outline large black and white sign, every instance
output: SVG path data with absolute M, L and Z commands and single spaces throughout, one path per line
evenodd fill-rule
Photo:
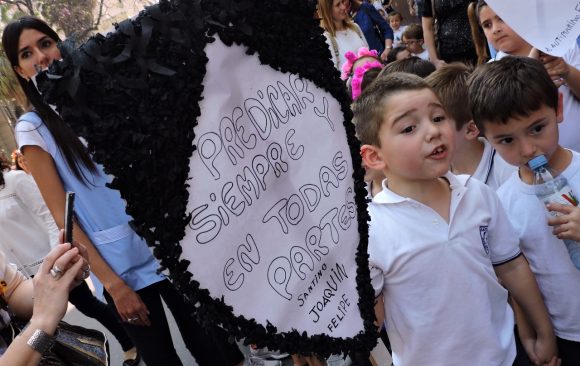
M 219 39 L 207 46 L 206 53 L 209 59 L 204 84 L 204 97 L 200 105 L 202 111 L 194 142 L 197 148 L 191 159 L 191 170 L 194 174 L 189 184 L 189 191 L 196 200 L 190 200 L 186 209 L 193 214 L 182 243 L 183 255 L 191 261 L 189 269 L 214 297 L 224 296 L 225 302 L 233 305 L 234 311 L 265 325 L 269 321 L 285 332 L 295 329 L 313 334 L 325 333 L 338 337 L 347 337 L 365 329 L 357 308 L 356 265 L 354 260 L 359 239 L 352 175 L 352 163 L 340 106 L 332 96 L 309 81 L 292 74 L 277 72 L 268 66 L 260 64 L 257 55 L 247 56 L 243 46 L 225 46 Z M 213 271 L 195 271 L 212 263 Z M 217 267 L 222 271 L 216 276 Z
M 202 322 L 217 323 L 234 336 L 259 345 L 290 352 L 315 352 L 322 355 L 344 351 L 366 351 L 373 347 L 375 340 L 373 297 L 367 262 L 367 218 L 363 177 L 347 94 L 330 60 L 330 54 L 316 20 L 312 20 L 313 3 L 278 0 L 234 2 L 218 1 L 165 1 L 140 14 L 135 20 L 122 22 L 111 35 L 92 38 L 78 50 L 62 45 L 63 60 L 49 67 L 49 77 L 38 77 L 41 92 L 78 134 L 86 138 L 94 158 L 116 177 L 111 186 L 121 191 L 138 232 L 145 236 L 178 289 L 192 301 L 192 310 Z

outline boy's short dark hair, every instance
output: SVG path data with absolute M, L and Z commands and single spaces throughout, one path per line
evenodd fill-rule
M 421 25 L 414 23 L 409 25 L 408 25 L 402 35 L 402 38 L 411 39 L 422 40 L 424 36 L 423 35 L 423 30 Z
M 423 78 L 427 77 L 429 75 L 437 69 L 430 61 L 427 61 L 415 56 L 414 56 L 407 59 L 399 60 L 393 62 L 387 65 L 379 75 L 379 79 L 383 75 L 390 74 L 396 72 L 404 72 L 413 74 Z
M 454 63 L 445 65 L 428 76 L 425 80 L 438 96 L 447 112 L 455 121 L 457 131 L 461 130 L 466 123 L 472 120 L 471 111 L 468 104 L 468 89 L 467 82 L 469 77 L 473 71 L 473 67 L 462 63 Z
M 374 81 L 361 95 L 352 105 L 353 115 L 353 121 L 357 135 L 362 144 L 368 144 L 380 147 L 379 131 L 384 120 L 386 109 L 386 104 L 391 96 L 399 92 L 426 89 L 430 89 L 427 83 L 421 78 L 415 75 L 404 73 L 392 73 L 385 77 Z
M 509 118 L 526 117 L 538 110 L 544 105 L 555 110 L 558 108 L 558 90 L 541 62 L 528 57 L 521 57 L 509 56 L 497 61 L 481 65 L 473 72 L 468 81 L 469 98 L 469 106 L 474 120 L 480 131 L 484 132 L 484 123 L 506 124 Z
M 397 11 L 393 11 L 388 14 L 388 16 L 389 20 L 394 17 L 398 16 L 400 20 L 403 20 L 403 17 L 401 13 Z

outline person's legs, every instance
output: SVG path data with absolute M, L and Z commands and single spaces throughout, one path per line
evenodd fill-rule
M 106 304 L 97 299 L 92 293 L 85 280 L 80 285 L 71 290 L 69 297 L 69 301 L 83 314 L 98 321 L 113 334 L 120 344 L 124 352 L 134 347 L 133 343 L 131 339 L 124 329 L 113 310 Z
M 138 326 L 123 322 L 123 326 L 134 342 L 144 362 L 149 366 L 180 366 L 182 363 L 178 356 L 173 344 L 169 328 L 157 286 L 157 284 L 153 284 L 143 289 L 136 291 L 148 309 L 151 326 Z M 115 314 L 119 319 L 119 316 L 112 299 L 109 294 L 105 291 L 105 297 L 109 305 L 115 309 Z
M 192 304 L 188 304 L 185 299 L 174 287 L 169 281 L 163 281 L 159 283 L 159 290 L 163 299 L 172 313 L 180 330 L 182 336 L 186 345 L 196 360 L 199 366 L 221 365 L 228 366 L 236 365 L 243 361 L 244 357 L 237 344 L 228 343 L 228 335 L 224 330 L 216 326 L 204 330 L 199 323 L 195 320 L 193 314 L 194 308 Z

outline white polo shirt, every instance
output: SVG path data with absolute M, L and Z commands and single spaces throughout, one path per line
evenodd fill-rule
M 517 237 L 494 191 L 483 183 L 464 175 L 458 176 L 449 173 L 445 176 L 450 183 L 451 190 L 450 221 L 448 225 L 433 209 L 412 199 L 400 196 L 389 190 L 384 180 L 383 191 L 376 195 L 369 207 L 371 219 L 369 230 L 369 250 L 372 283 L 376 294 L 383 293 L 387 331 L 392 345 L 395 366 L 450 365 L 512 365 L 516 352 L 513 331 L 513 313 L 507 302 L 507 292 L 498 282 L 492 264 L 504 263 L 520 255 Z
M 555 333 L 558 337 L 573 341 L 580 342 L 580 271 L 573 265 L 563 241 L 552 234 L 552 228 L 547 225 L 547 213 L 543 203 L 534 195 L 534 186 L 524 183 L 515 172 L 510 179 L 497 191 L 501 201 L 507 212 L 521 242 L 521 247 L 534 273 L 553 324 Z M 561 173 L 566 177 L 571 188 L 578 195 L 580 191 L 580 153 L 573 152 L 572 163 Z

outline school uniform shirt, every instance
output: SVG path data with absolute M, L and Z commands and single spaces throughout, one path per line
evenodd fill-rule
M 558 124 L 559 132 L 559 144 L 564 147 L 576 151 L 580 151 L 580 132 L 578 134 L 580 117 L 580 100 L 575 96 L 567 85 L 563 85 L 558 88 L 558 90 L 563 96 L 563 121 Z M 566 63 L 575 68 L 580 70 L 580 47 L 575 43 L 574 46 L 564 54 L 563 58 Z M 501 51 L 499 51 L 494 59 L 489 61 L 495 61 L 509 55 Z
M 427 49 L 424 50 L 424 51 L 418 54 L 414 54 L 413 52 L 412 56 L 414 56 L 418 57 L 423 60 L 428 61 L 429 61 L 429 54 Z
M 406 26 L 401 25 L 397 31 L 393 30 L 394 37 L 393 42 L 393 47 L 398 47 L 400 44 L 402 40 L 402 35 L 405 30 L 408 27 Z
M 382 292 L 385 304 L 385 322 L 393 353 L 394 366 L 446 365 L 451 366 L 477 365 L 512 366 L 516 352 L 513 331 L 514 324 L 513 313 L 507 302 L 507 291 L 498 282 L 493 266 L 507 262 L 521 255 L 516 235 L 495 192 L 483 183 L 464 175 L 456 176 L 448 172 L 445 177 L 450 182 L 451 194 L 449 224 L 432 209 L 412 199 L 401 196 L 389 190 L 386 179 L 383 183 L 383 191 L 376 195 L 369 207 L 371 220 L 369 227 L 369 259 L 372 285 L 377 295 Z
M 9 262 L 14 263 L 27 276 L 33 276 L 37 271 L 43 259 L 53 246 L 58 245 L 58 228 L 43 199 L 33 178 L 23 171 L 4 171 L 3 175 L 5 183 L 4 187 L 0 189 L 0 248 L 5 254 Z
M 484 145 L 484 151 L 481 159 L 472 177 L 486 184 L 496 191 L 505 181 L 509 179 L 514 172 L 517 171 L 517 167 L 510 165 L 502 158 L 485 138 L 478 138 Z
M 38 146 L 50 154 L 54 162 L 65 190 L 75 192 L 75 217 L 80 225 L 101 255 L 114 272 L 121 277 L 126 284 L 135 291 L 142 289 L 165 279 L 165 275 L 157 273 L 159 265 L 146 243 L 128 224 L 133 219 L 125 213 L 126 204 L 119 192 L 106 186 L 113 179 L 105 174 L 101 165 L 97 165 L 97 171 L 93 173 L 84 167 L 80 166 L 83 175 L 88 179 L 89 183 L 85 184 L 76 177 L 69 168 L 52 135 L 46 126 L 37 114 L 33 112 L 22 114 L 16 127 L 16 138 L 19 148 L 26 146 Z M 91 278 L 94 284 L 98 295 L 102 294 L 102 285 L 91 272 Z
M 552 234 L 552 227 L 547 225 L 548 216 L 544 204 L 534 195 L 534 187 L 523 182 L 515 172 L 497 191 L 501 201 L 507 212 L 510 220 L 517 232 L 522 250 L 528 261 L 537 281 L 552 321 L 556 335 L 561 338 L 573 341 L 580 342 L 580 272 L 573 264 L 569 256 L 564 242 Z M 561 173 L 566 177 L 571 188 L 576 194 L 580 193 L 580 154 L 573 152 L 573 157 L 570 165 Z

